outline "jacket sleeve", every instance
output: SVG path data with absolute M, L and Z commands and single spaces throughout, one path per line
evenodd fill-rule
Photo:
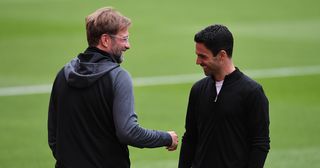
M 188 105 L 185 123 L 185 132 L 182 138 L 182 143 L 180 152 L 179 163 L 179 168 L 188 168 L 192 167 L 192 165 L 194 158 L 197 144 L 198 132 L 197 134 L 196 119 L 194 114 L 195 112 L 195 103 L 196 99 L 195 96 L 196 90 L 195 92 L 195 87 L 193 87 L 190 92 Z
M 116 132 L 116 134 L 121 143 L 130 145 L 135 147 L 144 148 L 144 147 L 151 148 L 159 147 L 164 146 L 171 146 L 172 140 L 170 134 L 166 132 L 162 131 L 155 130 L 151 130 L 140 127 L 137 120 L 137 115 L 134 111 L 134 104 L 133 87 L 131 78 L 127 71 L 120 68 L 117 68 L 121 70 L 116 71 L 112 71 L 114 80 L 113 84 L 114 92 L 113 111 L 113 115 Z
M 251 144 L 251 151 L 249 157 L 248 167 L 251 168 L 263 168 L 268 152 L 270 148 L 269 125 L 270 121 L 269 120 L 269 105 L 267 97 L 265 95 L 263 90 L 261 86 L 260 86 L 251 93 L 248 100 L 247 108 L 249 108 L 249 136 Z
M 55 84 L 54 82 L 52 89 L 49 103 L 48 116 L 47 126 L 48 130 L 48 143 L 50 148 L 52 152 L 54 157 L 56 158 L 56 133 L 57 121 L 56 116 L 55 101 L 55 94 L 54 90 Z

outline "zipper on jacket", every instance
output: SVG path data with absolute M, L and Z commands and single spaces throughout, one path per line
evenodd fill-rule
M 218 94 L 217 94 L 214 100 L 214 102 L 217 102 L 218 96 Z

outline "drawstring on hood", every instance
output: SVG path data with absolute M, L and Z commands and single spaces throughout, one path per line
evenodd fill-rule
M 119 66 L 109 54 L 98 49 L 93 47 L 89 47 L 84 53 L 81 53 L 75 58 L 65 65 L 64 70 L 65 77 L 67 81 L 68 85 L 78 88 L 83 88 L 88 87 L 105 74 L 111 71 Z

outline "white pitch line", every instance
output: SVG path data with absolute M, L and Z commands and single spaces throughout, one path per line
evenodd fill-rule
M 8 96 L 25 95 L 40 94 L 45 93 L 49 93 L 51 90 L 52 85 L 50 84 L 46 84 L 48 85 L 36 85 L 24 86 L 20 86 L 8 87 L 0 88 L 0 96 Z
M 281 77 L 300 76 L 309 75 L 320 74 L 320 65 L 318 66 L 294 67 L 274 68 L 270 69 L 250 70 L 244 70 L 244 73 L 251 77 L 255 79 L 262 78 L 276 78 Z M 186 74 L 184 75 L 177 75 L 163 76 L 147 77 L 143 77 L 133 78 L 133 82 L 135 87 L 149 86 L 160 85 L 181 84 L 186 83 L 193 83 L 205 76 L 202 74 Z M 52 85 L 50 84 L 46 84 L 44 85 L 18 86 L 14 87 L 8 87 L 0 88 L 0 96 L 5 96 L 26 95 L 35 94 L 50 93 Z

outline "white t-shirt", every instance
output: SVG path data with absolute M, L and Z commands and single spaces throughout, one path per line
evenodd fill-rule
M 215 82 L 216 86 L 216 90 L 217 94 L 214 100 L 214 102 L 216 102 L 218 98 L 219 93 L 222 87 L 224 80 L 220 81 L 217 81 Z
M 216 83 L 216 87 L 217 95 L 218 95 L 222 87 L 224 80 L 220 81 L 216 81 L 216 82 L 215 85 Z

